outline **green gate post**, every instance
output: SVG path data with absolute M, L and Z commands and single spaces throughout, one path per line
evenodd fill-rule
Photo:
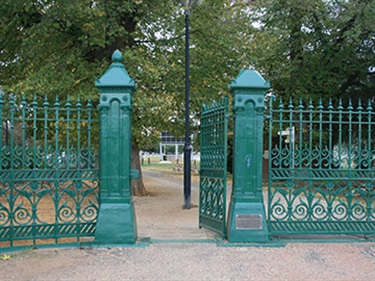
M 262 76 L 257 72 L 253 70 L 242 70 L 237 77 L 228 87 L 233 96 L 234 127 L 233 146 L 233 188 L 229 207 L 227 232 L 229 242 L 237 243 L 260 242 L 267 242 L 269 239 L 269 235 L 266 221 L 265 210 L 262 192 L 262 170 L 263 126 L 264 100 L 266 91 L 270 88 L 269 82 L 264 80 Z
M 130 183 L 132 175 L 136 176 L 136 172 L 130 170 L 131 166 L 131 124 L 132 94 L 137 86 L 133 79 L 130 78 L 122 62 L 122 55 L 117 49 L 113 54 L 112 58 L 113 62 L 110 67 L 100 79 L 96 80 L 95 84 L 100 92 L 100 171 L 101 175 L 100 192 L 100 201 L 94 244 L 104 245 L 135 244 L 137 237 L 137 231 L 136 222 Z

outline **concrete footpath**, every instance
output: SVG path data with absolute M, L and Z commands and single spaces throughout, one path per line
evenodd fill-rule
M 148 243 L 140 243 L 138 247 L 120 248 L 61 248 L 29 250 L 11 253 L 8 260 L 0 255 L 0 280 L 326 280 L 375 280 L 375 242 L 317 243 L 306 243 L 288 242 L 277 247 L 226 247 L 216 243 L 212 232 L 198 228 L 198 207 L 187 210 L 182 209 L 183 200 L 182 189 L 182 178 L 167 176 L 158 172 L 144 171 L 146 187 L 151 196 L 134 198 L 139 237 L 147 238 Z M 198 205 L 198 187 L 195 181 L 192 190 L 192 204 Z

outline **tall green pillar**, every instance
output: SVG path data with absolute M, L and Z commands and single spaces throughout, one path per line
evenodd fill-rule
M 259 73 L 253 70 L 243 70 L 229 86 L 229 90 L 233 96 L 234 126 L 233 147 L 233 186 L 230 205 L 229 206 L 227 233 L 229 242 L 238 243 L 261 242 L 267 242 L 269 238 L 262 192 L 262 164 L 263 144 L 264 100 L 266 92 L 270 87 L 269 82 L 265 81 Z
M 113 54 L 112 58 L 113 62 L 109 68 L 101 78 L 96 80 L 95 84 L 100 92 L 100 101 L 99 105 L 100 115 L 100 172 L 101 176 L 100 189 L 100 201 L 94 243 L 100 245 L 135 244 L 137 237 L 137 231 L 136 222 L 130 183 L 132 175 L 137 173 L 131 172 L 131 126 L 132 94 L 136 87 L 136 83 L 129 76 L 122 62 L 122 55 L 117 49 Z

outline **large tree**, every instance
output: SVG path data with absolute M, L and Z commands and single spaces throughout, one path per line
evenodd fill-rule
M 91 98 L 95 104 L 98 100 L 98 92 L 93 85 L 95 77 L 100 77 L 109 64 L 111 55 L 114 50 L 119 49 L 124 53 L 124 63 L 128 71 L 138 84 L 139 90 L 134 94 L 133 131 L 134 168 L 139 168 L 139 148 L 158 140 L 161 130 L 168 130 L 177 136 L 183 134 L 184 128 L 184 13 L 177 0 L 100 0 L 96 1 L 84 0 L 36 0 L 32 1 L 10 0 L 1 0 L 0 11 L 0 61 L 1 67 L 0 82 L 5 91 L 19 94 L 48 96 L 53 100 L 55 95 L 70 95 L 72 102 L 80 95 L 81 100 Z M 202 103 L 207 103 L 224 95 L 227 85 L 240 69 L 253 64 L 249 55 L 252 25 L 248 16 L 249 3 L 242 1 L 203 0 L 197 2 L 191 13 L 191 104 L 192 121 L 199 114 Z M 133 191 L 137 194 L 145 194 L 142 180 L 135 182 Z M 198 129 L 193 126 L 192 133 Z
M 374 81 L 374 73 L 370 70 L 375 64 L 375 22 L 373 17 L 375 10 L 375 2 L 371 0 L 276 0 L 272 1 L 260 0 L 256 14 L 261 25 L 257 31 L 256 40 L 258 45 L 257 52 L 257 66 L 263 70 L 269 78 L 275 93 L 282 96 L 323 98 L 356 97 L 374 97 L 375 86 Z

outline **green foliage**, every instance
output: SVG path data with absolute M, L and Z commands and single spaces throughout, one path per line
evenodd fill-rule
M 97 1 L 81 0 L 46 0 L 40 1 L 2 0 L 0 7 L 0 83 L 5 93 L 25 94 L 31 98 L 35 93 L 43 97 L 46 93 L 52 103 L 56 95 L 70 95 L 72 102 L 76 102 L 79 95 L 84 103 L 90 97 L 95 105 L 98 101 L 98 91 L 94 86 L 94 79 L 101 76 L 108 67 L 113 50 L 119 49 L 123 52 L 125 66 L 131 77 L 135 79 L 139 87 L 134 96 L 133 133 L 140 146 L 151 146 L 158 141 L 160 131 L 167 130 L 177 137 L 184 134 L 184 70 L 185 66 L 184 53 L 185 15 L 178 0 L 101 0 Z M 375 65 L 374 50 L 374 1 L 368 0 L 297 0 L 202 0 L 197 2 L 191 10 L 191 49 L 191 96 L 192 132 L 196 132 L 202 104 L 223 98 L 231 78 L 235 77 L 240 69 L 252 67 L 260 71 L 270 81 L 275 94 L 285 96 L 322 98 L 354 96 L 372 97 L 374 92 L 374 75 L 369 72 L 369 67 Z
M 375 41 L 375 24 L 373 17 L 375 6 L 375 1 L 352 0 L 348 1 L 333 0 L 329 1 L 317 0 L 276 0 L 274 1 L 260 1 L 262 5 L 258 6 L 258 19 L 263 22 L 262 27 L 257 31 L 256 40 L 264 51 L 259 53 L 258 65 L 267 75 L 276 94 L 299 97 L 313 96 L 315 100 L 320 97 L 326 98 L 351 97 L 373 97 L 375 88 L 374 81 L 374 74 L 369 72 L 369 67 L 375 66 Z
M 71 0 L 43 1 L 4 1 L 0 8 L 1 20 L 1 44 L 0 61 L 2 65 L 0 76 L 1 84 L 5 91 L 32 96 L 36 93 L 41 96 L 47 95 L 51 101 L 58 95 L 70 95 L 73 103 L 80 94 L 82 100 L 92 99 L 94 103 L 98 101 L 98 90 L 93 86 L 95 77 L 100 77 L 109 65 L 112 52 L 119 48 L 124 54 L 124 63 L 131 77 L 137 81 L 139 89 L 134 96 L 133 133 L 139 143 L 148 145 L 157 141 L 161 130 L 168 130 L 178 137 L 184 132 L 184 51 L 185 17 L 179 1 L 168 1 L 156 0 L 150 1 L 134 0 L 122 1 L 118 0 L 104 1 Z M 252 30 L 251 21 L 246 21 L 246 15 L 241 10 L 247 3 L 233 5 L 232 1 L 199 1 L 191 10 L 191 111 L 193 120 L 197 120 L 202 104 L 223 96 L 231 77 L 235 76 L 241 68 L 251 65 L 247 44 L 243 44 L 250 38 L 246 35 Z M 197 124 L 193 124 L 192 132 L 197 129 Z

